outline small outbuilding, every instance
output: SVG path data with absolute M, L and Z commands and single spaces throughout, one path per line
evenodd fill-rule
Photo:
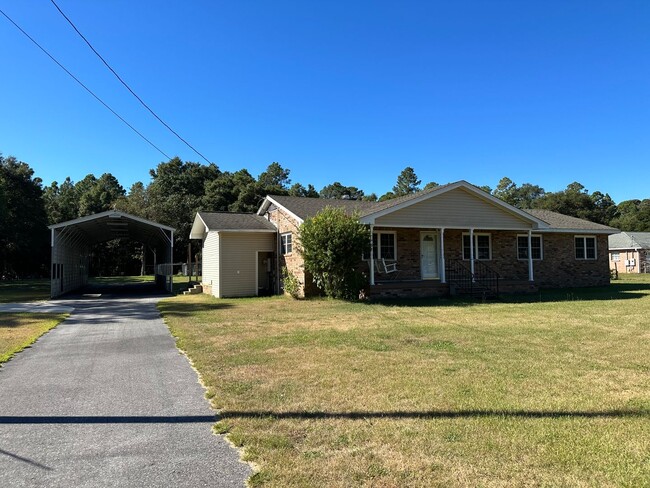
M 202 280 L 203 292 L 220 298 L 268 295 L 278 293 L 279 285 L 279 278 L 276 255 L 277 239 L 277 228 L 264 217 L 254 214 L 223 212 L 198 212 L 195 217 L 189 238 L 202 241 Z

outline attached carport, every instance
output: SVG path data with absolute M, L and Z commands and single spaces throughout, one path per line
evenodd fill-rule
M 48 226 L 51 231 L 51 297 L 53 298 L 80 288 L 88 284 L 91 247 L 95 244 L 121 238 L 128 238 L 140 242 L 156 251 L 158 261 L 155 271 L 156 283 L 168 291 L 172 291 L 173 228 L 116 210 L 111 210 Z

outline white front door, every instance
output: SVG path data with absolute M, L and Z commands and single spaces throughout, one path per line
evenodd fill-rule
M 422 279 L 435 279 L 439 278 L 439 250 L 438 233 L 429 231 L 427 232 L 421 232 L 421 241 L 420 245 L 421 255 L 421 273 Z

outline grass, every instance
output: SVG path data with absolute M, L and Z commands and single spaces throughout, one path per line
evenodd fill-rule
M 67 314 L 31 313 L 0 313 L 0 364 L 6 362 L 18 352 L 28 347 L 46 332 L 53 328 L 66 318 Z
M 30 280 L 8 280 L 6 281 L 0 280 L 0 303 L 27 302 L 45 300 L 50 298 L 50 279 L 32 279 Z
M 249 483 L 253 486 L 289 487 L 298 486 L 422 486 L 650 486 L 650 276 L 619 280 L 609 287 L 587 290 L 566 290 L 503 302 L 480 304 L 449 300 L 366 304 L 324 300 L 295 301 L 284 297 L 221 300 L 206 296 L 180 296 L 162 301 L 159 306 L 171 330 L 202 375 L 214 407 L 222 414 L 215 429 L 243 448 L 245 458 L 260 467 Z

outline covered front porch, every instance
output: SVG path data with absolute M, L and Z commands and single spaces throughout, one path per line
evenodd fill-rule
M 538 289 L 534 279 L 534 258 L 536 254 L 536 238 L 529 229 L 523 231 L 470 228 L 465 229 L 435 228 L 428 229 L 418 228 L 383 227 L 371 225 L 373 238 L 369 255 L 365 257 L 369 274 L 369 286 L 365 293 L 370 298 L 413 297 L 429 297 L 462 294 L 481 296 L 495 296 L 501 293 L 532 292 Z

